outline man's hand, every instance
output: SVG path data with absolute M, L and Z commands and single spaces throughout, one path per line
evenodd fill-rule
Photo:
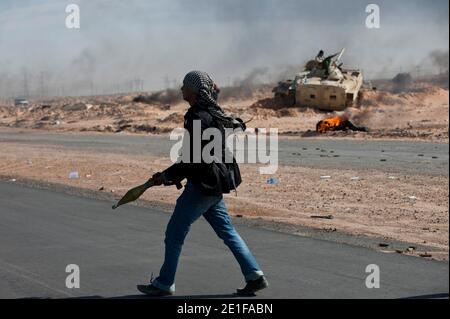
M 168 181 L 164 173 L 159 172 L 155 174 L 154 174 L 152 178 L 153 184 L 155 186 L 163 185 L 166 186 L 176 185 L 177 189 L 181 189 L 182 187 L 181 183 L 178 181 L 179 182 Z
M 166 183 L 166 181 L 163 174 L 161 172 L 157 172 L 159 173 L 155 173 L 152 177 L 152 181 L 153 180 L 155 186 L 158 186 Z

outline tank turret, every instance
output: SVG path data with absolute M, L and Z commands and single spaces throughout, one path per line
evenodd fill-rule
M 342 68 L 342 62 L 340 61 L 345 51 L 344 47 L 340 52 L 323 58 L 323 53 L 316 56 L 316 58 L 307 62 L 305 66 L 305 71 L 297 75 L 295 79 L 279 83 L 278 87 L 274 88 L 275 96 L 277 99 L 284 98 L 287 105 L 303 107 L 310 107 L 324 110 L 337 111 L 342 110 L 350 106 L 357 106 L 360 98 L 360 92 L 363 82 L 363 77 L 361 71 L 356 69 L 348 69 Z

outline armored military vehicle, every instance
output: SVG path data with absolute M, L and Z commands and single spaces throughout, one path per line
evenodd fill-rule
M 299 74 L 292 80 L 281 82 L 273 90 L 276 99 L 284 106 L 289 106 L 310 107 L 323 110 L 334 111 L 340 111 L 351 106 L 357 106 L 361 97 L 361 88 L 363 84 L 363 76 L 360 70 L 344 69 L 340 60 L 345 50 L 345 47 L 339 53 L 323 58 L 323 50 L 314 60 L 310 60 L 305 66 L 305 70 Z

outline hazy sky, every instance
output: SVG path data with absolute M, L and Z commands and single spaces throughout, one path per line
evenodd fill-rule
M 423 63 L 423 70 L 432 70 L 433 66 L 429 57 L 430 52 L 437 50 L 448 52 L 449 42 L 448 0 L 370 0 L 245 0 L 133 0 L 129 1 L 111 0 L 50 0 L 46 1 L 18 0 L 0 0 L 0 93 L 13 91 L 19 93 L 23 86 L 23 79 L 26 72 L 30 90 L 37 89 L 41 72 L 51 90 L 57 87 L 64 87 L 68 94 L 86 90 L 86 82 L 92 82 L 96 90 L 101 90 L 137 77 L 144 80 L 145 89 L 158 89 L 165 85 L 165 78 L 181 80 L 185 73 L 193 69 L 201 69 L 211 73 L 219 84 L 225 85 L 238 78 L 242 78 L 254 69 L 267 67 L 273 77 L 287 65 L 300 65 L 322 48 L 329 54 L 345 46 L 347 50 L 343 60 L 349 66 L 362 68 L 368 75 L 374 76 L 392 73 Z M 367 29 L 365 25 L 366 15 L 365 9 L 368 3 L 377 3 L 381 9 L 381 29 Z M 65 7 L 72 3 L 78 4 L 81 12 L 81 29 L 67 29 L 65 25 Z M 301 70 L 292 69 L 292 75 Z

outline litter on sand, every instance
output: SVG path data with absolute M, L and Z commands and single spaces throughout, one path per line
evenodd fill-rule
M 276 178 L 270 178 L 267 180 L 267 184 L 272 185 L 278 184 L 279 182 L 280 181 Z
M 330 220 L 334 218 L 332 215 L 327 215 L 323 216 L 319 215 L 313 215 L 311 216 L 310 217 L 310 218 L 317 219 L 330 219 Z
M 78 179 L 79 177 L 79 173 L 76 171 L 72 171 L 74 172 L 70 172 L 69 175 L 69 179 Z

